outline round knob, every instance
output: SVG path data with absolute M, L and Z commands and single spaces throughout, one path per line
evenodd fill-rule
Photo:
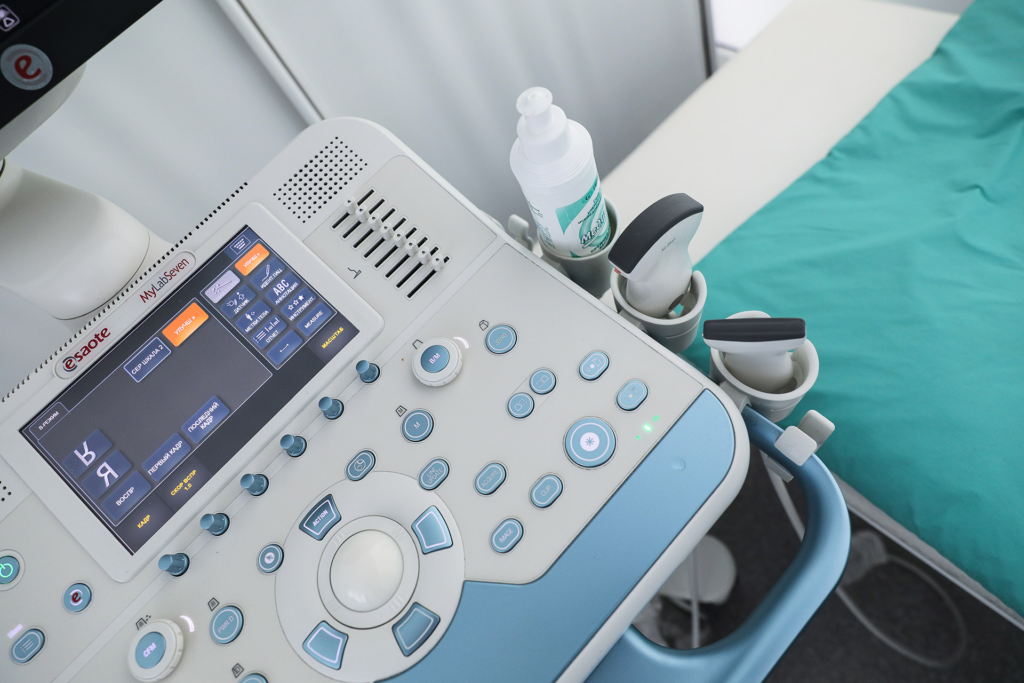
M 213 514 L 204 514 L 200 521 L 200 526 L 205 530 L 209 531 L 212 535 L 217 536 L 221 535 L 228 529 L 229 523 L 229 517 L 223 513 L 215 513 Z
M 240 485 L 252 495 L 257 496 L 262 495 L 267 489 L 269 485 L 269 480 L 265 475 L 259 474 L 250 474 L 246 473 L 240 480 Z
M 160 569 L 167 572 L 176 577 L 180 576 L 186 572 L 190 563 L 189 557 L 184 553 L 177 553 L 173 554 L 165 554 L 159 559 L 158 564 Z
M 168 676 L 175 668 L 179 662 L 183 651 L 184 639 L 181 630 L 174 622 L 164 619 L 158 619 L 150 622 L 140 629 L 131 642 L 127 655 L 129 670 L 137 680 L 147 682 L 158 681 Z
M 413 372 L 416 378 L 425 385 L 435 387 L 442 386 L 453 381 L 462 368 L 462 356 L 460 348 L 452 341 L 442 338 L 434 338 L 427 341 L 420 346 L 413 359 L 412 366 Z
M 336 419 L 344 412 L 344 407 L 341 401 L 335 398 L 325 396 L 320 399 L 318 403 L 319 408 L 327 419 L 332 420 Z
M 303 437 L 288 434 L 283 436 L 280 441 L 280 446 L 292 457 L 297 457 L 302 455 L 306 449 L 307 443 Z
M 401 549 L 392 537 L 378 530 L 365 530 L 354 535 L 343 543 L 335 555 L 331 568 L 331 587 L 338 600 L 347 608 L 356 612 L 368 612 L 384 606 L 397 592 L 403 576 L 404 564 Z
M 378 365 L 365 360 L 359 360 L 356 366 L 356 370 L 361 380 L 365 383 L 371 383 L 377 380 L 380 375 L 380 370 Z

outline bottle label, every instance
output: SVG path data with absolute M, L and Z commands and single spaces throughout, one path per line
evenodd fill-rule
M 549 249 L 558 253 L 576 258 L 588 256 L 604 248 L 610 241 L 610 228 L 599 180 L 595 177 L 594 185 L 579 199 L 567 205 L 556 208 L 554 212 L 557 225 L 549 225 L 554 222 L 544 218 L 544 213 L 531 203 L 530 207 L 537 223 L 539 235 Z

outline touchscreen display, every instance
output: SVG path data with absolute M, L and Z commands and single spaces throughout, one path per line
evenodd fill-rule
M 211 479 L 228 460 L 359 332 L 356 328 L 247 226 L 24 428 L 22 434 L 131 553 L 135 552 Z

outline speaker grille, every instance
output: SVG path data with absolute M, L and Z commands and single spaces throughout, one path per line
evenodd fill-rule
M 332 199 L 360 172 L 367 167 L 367 163 L 344 142 L 336 136 L 317 154 L 293 174 L 274 194 L 280 203 L 304 224 L 313 217 Z

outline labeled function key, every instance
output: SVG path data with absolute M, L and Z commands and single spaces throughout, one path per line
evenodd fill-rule
M 426 490 L 433 490 L 439 487 L 447 477 L 450 471 L 449 465 L 445 460 L 438 458 L 427 464 L 420 473 L 419 478 L 419 482 L 422 488 Z
M 501 324 L 490 329 L 485 338 L 485 345 L 490 352 L 498 355 L 502 355 L 509 352 L 516 345 L 517 337 L 515 330 L 509 325 Z

